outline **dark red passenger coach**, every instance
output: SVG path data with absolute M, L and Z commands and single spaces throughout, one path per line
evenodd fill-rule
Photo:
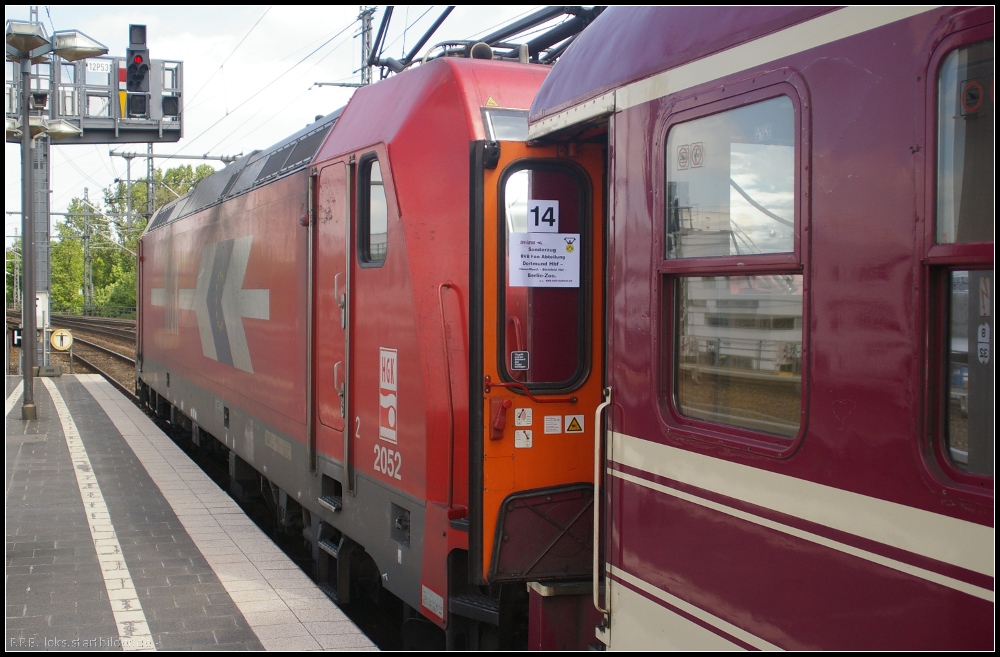
M 348 104 L 271 148 L 244 156 L 156 214 L 140 242 L 138 388 L 149 409 L 191 434 L 195 445 L 228 458 L 233 493 L 265 499 L 278 529 L 311 547 L 318 581 L 342 604 L 389 600 L 407 647 L 577 649 L 987 650 L 994 648 L 994 8 L 828 7 L 615 7 L 602 11 L 551 67 L 535 63 L 537 51 L 479 44 L 453 48 L 359 90 Z
M 604 623 L 598 632 L 609 649 L 991 649 L 994 645 L 994 366 L 992 356 L 994 261 L 994 8 L 611 8 L 575 42 L 543 84 L 531 108 L 530 141 L 608 144 L 606 377 L 611 403 L 604 412 L 604 505 L 600 513 Z

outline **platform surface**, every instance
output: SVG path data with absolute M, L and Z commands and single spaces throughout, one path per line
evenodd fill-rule
M 143 412 L 96 374 L 35 379 L 34 394 L 38 420 L 21 420 L 22 378 L 6 376 L 5 469 L 6 548 L 5 569 L 7 650 L 375 650 L 375 646 L 313 582 L 245 514 L 236 503 L 187 457 Z

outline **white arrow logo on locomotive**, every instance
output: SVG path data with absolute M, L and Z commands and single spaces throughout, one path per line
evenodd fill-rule
M 182 309 L 195 310 L 204 356 L 251 373 L 253 368 L 242 320 L 246 318 L 269 320 L 269 289 L 243 289 L 242 287 L 253 240 L 251 235 L 206 245 L 203 249 L 196 289 L 180 289 L 178 306 Z M 166 295 L 164 289 L 152 289 L 151 304 L 163 307 Z

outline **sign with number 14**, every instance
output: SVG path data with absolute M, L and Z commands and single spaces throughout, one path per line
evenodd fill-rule
M 544 232 L 559 233 L 559 200 L 528 200 L 528 221 L 527 232 L 532 233 Z

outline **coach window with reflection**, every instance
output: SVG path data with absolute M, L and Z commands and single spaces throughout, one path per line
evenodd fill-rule
M 937 74 L 937 169 L 935 239 L 928 258 L 939 292 L 936 297 L 944 306 L 939 353 L 944 364 L 939 375 L 939 405 L 943 410 L 940 430 L 946 450 L 945 455 L 960 471 L 974 475 L 994 476 L 994 356 L 993 321 L 995 284 L 993 259 L 995 204 L 994 161 L 994 42 L 990 40 L 961 46 L 944 57 Z
M 803 277 L 791 256 L 796 254 L 795 110 L 789 97 L 780 96 L 677 124 L 670 129 L 666 149 L 667 171 L 667 201 L 664 236 L 665 306 L 670 309 L 664 328 L 664 345 L 674 345 L 670 354 L 673 402 L 682 416 L 790 438 L 797 435 L 801 422 L 801 393 L 803 325 Z M 785 254 L 788 271 L 775 270 L 773 254 Z M 698 267 L 697 276 L 688 270 Z

